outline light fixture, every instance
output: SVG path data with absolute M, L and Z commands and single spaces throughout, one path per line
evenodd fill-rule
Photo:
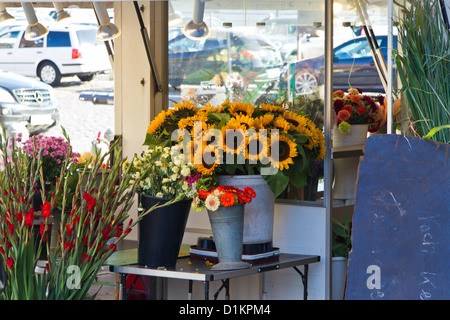
M 168 17 L 169 23 L 169 27 L 173 27 L 179 24 L 182 20 L 179 14 L 177 14 L 174 10 L 170 0 L 169 1 L 169 19 Z
M 210 31 L 207 25 L 203 20 L 204 13 L 205 7 L 205 2 L 210 0 L 194 0 L 193 20 L 189 21 L 184 28 L 184 35 L 190 39 L 194 40 L 198 40 L 203 39 L 209 37 Z
M 0 3 L 0 23 L 5 21 L 15 19 L 15 18 L 6 11 L 6 7 L 4 3 Z
M 97 15 L 99 23 L 99 27 L 97 31 L 96 38 L 98 40 L 104 41 L 113 39 L 119 36 L 121 33 L 120 29 L 114 24 L 110 22 L 110 19 L 104 2 L 93 2 L 94 9 Z
M 49 32 L 47 28 L 40 23 L 39 23 L 35 13 L 34 8 L 31 2 L 21 2 L 28 23 L 28 27 L 26 29 L 24 36 L 25 40 L 36 40 L 44 37 Z
M 64 9 L 62 3 L 58 2 L 53 2 L 53 4 L 57 14 L 57 18 L 56 21 L 58 22 L 60 21 L 71 17 Z

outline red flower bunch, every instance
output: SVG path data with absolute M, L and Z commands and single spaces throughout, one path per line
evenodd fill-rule
M 208 191 L 204 190 L 198 190 L 198 197 L 195 197 L 193 200 L 192 206 L 194 210 L 199 211 L 203 210 L 205 208 L 211 211 L 216 211 L 221 205 L 225 207 L 230 207 L 236 204 L 243 204 L 250 203 L 256 195 L 255 191 L 250 187 L 246 187 L 242 190 L 236 187 L 228 185 L 222 185 L 224 186 L 211 187 Z
M 367 95 L 363 95 L 361 90 L 359 88 L 349 89 L 346 95 L 342 90 L 338 90 L 333 93 L 333 107 L 336 118 L 337 126 L 344 122 L 349 125 L 354 124 L 369 124 L 369 132 L 376 132 L 379 128 L 385 122 L 386 118 L 385 108 L 383 103 L 384 99 L 382 96 L 378 97 L 378 103 L 371 97 Z

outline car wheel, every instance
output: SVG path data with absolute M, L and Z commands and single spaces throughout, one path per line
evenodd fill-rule
M 85 82 L 93 80 L 94 76 L 94 74 L 89 74 L 91 75 L 78 75 L 78 78 L 83 82 Z
M 307 71 L 301 71 L 296 74 L 295 81 L 295 89 L 296 93 L 303 94 L 311 93 L 311 92 L 316 90 L 318 86 L 318 82 L 316 77 L 314 75 Z
M 44 62 L 39 66 L 38 73 L 40 80 L 52 86 L 55 86 L 59 84 L 61 79 L 61 75 L 59 70 L 55 64 L 51 62 L 47 61 L 45 62 Z

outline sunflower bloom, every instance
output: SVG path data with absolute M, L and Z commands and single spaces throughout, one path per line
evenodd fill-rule
M 298 114 L 291 111 L 283 113 L 283 117 L 284 119 L 291 124 L 291 127 L 294 131 L 297 127 L 301 126 L 304 126 L 306 123 L 306 118 Z
M 282 117 L 281 116 L 277 118 L 276 119 L 273 124 L 273 129 L 277 129 L 281 132 L 285 132 L 286 133 L 290 130 L 291 126 L 291 124 L 286 120 Z
M 149 134 L 153 134 L 159 129 L 166 119 L 166 118 L 168 114 L 169 113 L 164 110 L 163 109 L 153 121 L 152 119 L 152 121 L 148 127 L 147 133 Z
M 266 134 L 256 133 L 256 132 L 246 138 L 246 153 L 245 157 L 252 163 L 257 161 L 261 161 L 268 157 L 268 145 L 270 141 Z
M 249 103 L 238 102 L 234 102 L 229 104 L 229 112 L 234 116 L 242 115 L 247 116 L 252 116 L 252 115 L 254 111 L 254 107 L 253 105 Z
M 282 107 L 269 104 L 261 104 L 261 112 L 262 110 L 265 114 L 266 113 L 283 114 L 286 110 Z
M 245 148 L 245 139 L 247 130 L 244 125 L 240 124 L 236 119 L 232 118 L 225 126 L 223 126 L 221 130 L 222 132 L 224 151 L 230 154 L 240 154 L 244 152 Z
M 286 136 L 282 135 L 275 135 L 271 139 L 270 158 L 271 164 L 274 168 L 278 168 L 282 170 L 288 169 L 290 164 L 294 164 L 293 159 L 298 155 L 296 143 L 290 139 Z M 278 152 L 278 157 L 276 156 Z
M 254 118 L 250 117 L 246 115 L 239 115 L 235 116 L 236 121 L 245 126 L 246 128 L 247 129 L 254 128 L 254 124 L 255 122 Z
M 255 129 L 264 129 L 271 125 L 275 116 L 273 114 L 269 113 L 268 113 L 264 115 L 255 119 L 254 123 Z

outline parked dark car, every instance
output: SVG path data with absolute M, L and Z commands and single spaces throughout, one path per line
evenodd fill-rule
M 169 41 L 169 83 L 173 86 L 178 87 L 183 84 L 192 85 L 198 85 L 203 81 L 215 80 L 219 82 L 221 77 L 224 83 L 218 83 L 220 85 L 227 85 L 238 84 L 243 88 L 247 88 L 249 84 L 273 85 L 278 82 L 282 61 L 279 50 L 264 36 L 259 34 L 246 34 L 222 29 L 220 30 L 212 30 L 208 38 L 196 41 L 185 37 L 182 33 Z
M 25 126 L 30 134 L 42 132 L 59 122 L 59 110 L 52 86 L 50 86 L 40 81 L 13 73 L 0 70 L 0 115 L 1 123 L 7 132 L 15 126 L 21 125 Z
M 365 36 L 362 36 L 345 42 L 334 49 L 333 78 L 333 90 L 341 90 L 345 91 L 352 87 L 357 87 L 361 89 L 365 92 L 385 92 L 373 58 L 370 46 Z M 302 60 L 285 65 L 281 71 L 280 86 L 281 89 L 288 89 L 298 94 L 308 93 L 317 89 L 317 87 L 324 84 L 325 74 L 324 55 L 315 58 Z M 376 39 L 386 62 L 387 60 L 388 36 L 378 36 Z M 394 47 L 396 43 L 396 37 L 394 37 Z M 289 77 L 290 79 L 289 87 L 288 85 Z

